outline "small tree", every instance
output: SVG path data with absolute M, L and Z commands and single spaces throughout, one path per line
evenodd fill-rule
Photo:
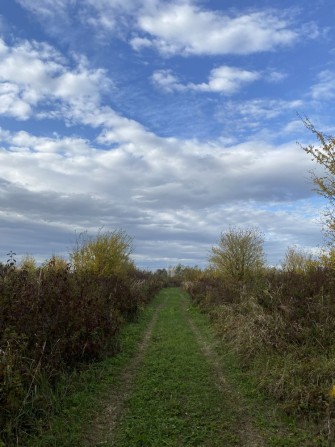
M 98 276 L 105 277 L 127 274 L 135 266 L 130 258 L 132 248 L 132 239 L 123 230 L 113 231 L 101 232 L 95 237 L 91 237 L 84 233 L 79 236 L 75 247 L 70 256 L 71 261 L 74 268 L 77 272 L 85 272 L 92 273 Z
M 246 229 L 239 229 L 231 228 L 223 233 L 222 232 L 217 246 L 212 248 L 212 252 L 209 259 L 211 266 L 226 278 L 238 282 L 244 282 L 259 274 L 264 266 L 265 260 L 263 248 L 263 238 L 260 232 L 252 228 Z
M 305 152 L 312 156 L 312 160 L 315 161 L 324 168 L 324 175 L 317 175 L 314 171 L 312 174 L 313 181 L 316 186 L 316 190 L 319 194 L 327 199 L 329 203 L 329 207 L 324 211 L 326 234 L 331 237 L 332 244 L 335 240 L 335 137 L 327 135 L 316 129 L 314 125 L 307 118 L 303 120 L 303 122 L 307 129 L 313 133 L 319 142 L 318 146 L 311 144 L 307 146 L 301 146 Z

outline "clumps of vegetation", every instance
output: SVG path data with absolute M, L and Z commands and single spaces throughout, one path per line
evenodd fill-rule
M 161 276 L 137 270 L 130 257 L 131 240 L 124 232 L 105 232 L 94 238 L 82 234 L 70 256 L 72 263 L 67 263 L 64 259 L 53 256 L 39 268 L 32 257 L 25 257 L 17 267 L 13 252 L 6 265 L 0 265 L 0 411 L 0 440 L 9 445 L 16 445 L 22 434 L 31 432 L 44 422 L 52 409 L 52 391 L 64 374 L 79 368 L 83 368 L 85 363 L 101 359 L 119 350 L 118 333 L 123 323 L 135 318 L 139 309 L 147 303 L 163 285 Z
M 334 339 L 335 325 L 335 270 L 330 258 L 324 255 L 318 260 L 313 259 L 310 255 L 294 247 L 288 249 L 281 268 L 277 269 L 260 266 L 262 250 L 258 232 L 230 229 L 220 237 L 219 247 L 214 247 L 212 253 L 216 256 L 220 251 L 220 262 L 212 263 L 217 257 L 210 256 L 211 266 L 191 280 L 186 279 L 184 286 L 196 304 L 209 313 L 218 333 L 227 345 L 236 355 L 242 368 L 252 376 L 258 387 L 280 403 L 286 412 L 315 423 L 321 436 L 326 437 L 331 443 L 335 441 L 334 433 L 335 401 L 331 392 L 334 384 L 335 356 L 335 343 Z M 248 275 L 239 275 L 232 282 L 232 273 L 244 271 L 248 264 L 243 265 L 245 260 L 252 259 L 248 250 L 254 251 L 255 268 L 248 269 Z M 246 237 L 254 238 L 257 243 L 248 245 L 247 253 L 243 252 Z M 233 246 L 221 243 L 228 240 L 234 241 Z
M 255 229 L 240 230 L 232 228 L 222 234 L 209 259 L 209 268 L 203 272 L 197 272 L 196 278 L 185 277 L 184 287 L 190 294 L 194 302 L 210 314 L 218 332 L 237 356 L 241 366 L 251 374 L 260 388 L 279 401 L 288 413 L 302 416 L 306 420 L 316 422 L 320 435 L 326 438 L 328 445 L 335 445 L 335 339 L 335 243 L 335 138 L 320 131 L 306 118 L 303 123 L 316 139 L 318 143 L 300 147 L 322 168 L 323 173 L 311 173 L 317 192 L 327 200 L 329 205 L 323 212 L 324 231 L 328 242 L 322 254 L 316 259 L 308 253 L 295 247 L 289 247 L 279 269 L 265 267 L 260 233 Z

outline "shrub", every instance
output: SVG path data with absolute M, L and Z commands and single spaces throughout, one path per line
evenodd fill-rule
M 132 247 L 132 239 L 122 230 L 110 232 L 101 232 L 95 237 L 90 237 L 87 233 L 83 233 L 78 237 L 76 245 L 70 256 L 71 261 L 74 268 L 77 272 L 89 272 L 100 277 L 106 277 L 118 275 L 125 275 L 130 271 L 134 269 L 134 265 L 130 258 Z
M 32 432 L 37 423 L 41 425 L 52 409 L 52 400 L 48 396 L 63 374 L 114 353 L 120 348 L 117 336 L 123 322 L 135 319 L 139 308 L 145 305 L 164 284 L 160 276 L 137 270 L 129 258 L 130 241 L 123 232 L 101 234 L 95 239 L 85 237 L 82 243 L 73 254 L 72 258 L 75 262 L 75 269 L 62 258 L 53 256 L 37 269 L 27 258 L 17 269 L 14 265 L 0 266 L 0 446 L 2 441 L 9 445 L 16 445 L 17 439 L 19 443 L 23 432 Z
M 286 252 L 284 258 L 282 262 L 282 269 L 287 272 L 296 273 L 307 273 L 309 270 L 317 268 L 319 266 L 319 262 L 313 259 L 312 255 L 303 250 L 296 247 L 289 247 Z

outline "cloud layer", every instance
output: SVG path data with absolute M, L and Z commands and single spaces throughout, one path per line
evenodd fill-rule
M 168 56 L 179 54 L 186 56 L 191 55 L 222 55 L 229 54 L 244 55 L 273 50 L 278 47 L 291 45 L 303 34 L 307 34 L 311 37 L 318 35 L 315 23 L 311 34 L 311 25 L 307 29 L 295 28 L 292 24 L 288 14 L 275 9 L 258 11 L 246 13 L 224 14 L 220 11 L 213 11 L 202 8 L 191 1 L 171 1 L 149 0 L 140 5 L 134 0 L 121 1 L 95 0 L 83 0 L 79 3 L 66 0 L 58 0 L 54 2 L 49 0 L 41 0 L 37 3 L 33 0 L 16 0 L 23 6 L 42 20 L 50 22 L 55 33 L 58 25 L 54 18 L 62 19 L 62 26 L 71 25 L 74 19 L 70 11 L 74 11 L 81 24 L 93 27 L 98 35 L 102 33 L 118 33 L 126 38 L 135 50 L 140 50 L 144 48 L 154 48 L 162 54 Z
M 308 31 L 313 39 L 319 39 L 318 25 L 302 26 L 288 10 L 254 8 L 215 10 L 209 2 L 147 0 L 141 6 L 134 0 L 39 0 L 16 0 L 29 15 L 29 20 L 38 20 L 43 32 L 36 28 L 34 37 L 25 36 L 19 39 L 6 32 L 0 39 L 0 114 L 3 120 L 0 130 L 0 223 L 2 250 L 30 252 L 35 244 L 38 256 L 49 256 L 53 251 L 64 252 L 71 246 L 76 231 L 123 228 L 135 238 L 135 256 L 141 265 L 151 267 L 181 262 L 204 265 L 211 245 L 215 243 L 220 232 L 230 225 L 258 226 L 265 232 L 270 263 L 276 264 L 287 245 L 299 242 L 313 248 L 319 240 L 320 226 L 317 221 L 320 205 L 312 192 L 308 172 L 313 165 L 296 143 L 296 136 L 302 126 L 295 114 L 313 105 L 316 109 L 333 96 L 332 68 L 315 68 L 313 81 L 300 90 L 287 87 L 294 74 L 289 64 L 280 63 Z M 199 122 L 205 131 L 199 132 Z

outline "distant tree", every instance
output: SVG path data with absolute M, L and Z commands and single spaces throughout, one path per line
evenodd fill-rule
M 265 263 L 265 258 L 263 248 L 263 238 L 260 232 L 252 228 L 246 229 L 241 229 L 231 228 L 221 234 L 218 245 L 212 248 L 211 254 L 209 259 L 211 266 L 226 278 L 238 282 L 244 282 L 253 277 L 261 271 Z
M 305 118 L 303 122 L 307 129 L 313 133 L 317 139 L 319 144 L 316 146 L 312 144 L 305 146 L 300 145 L 306 153 L 312 156 L 312 160 L 315 161 L 324 168 L 324 174 L 317 174 L 312 171 L 312 177 L 313 181 L 316 186 L 315 190 L 322 196 L 326 198 L 329 204 L 328 208 L 324 212 L 325 233 L 330 237 L 330 242 L 333 244 L 335 240 L 335 136 L 327 135 L 316 129 L 309 119 Z
M 308 253 L 304 250 L 298 248 L 294 246 L 287 248 L 284 258 L 282 262 L 282 270 L 292 273 L 306 273 L 314 267 L 318 265 L 317 261 L 313 259 L 312 255 Z

